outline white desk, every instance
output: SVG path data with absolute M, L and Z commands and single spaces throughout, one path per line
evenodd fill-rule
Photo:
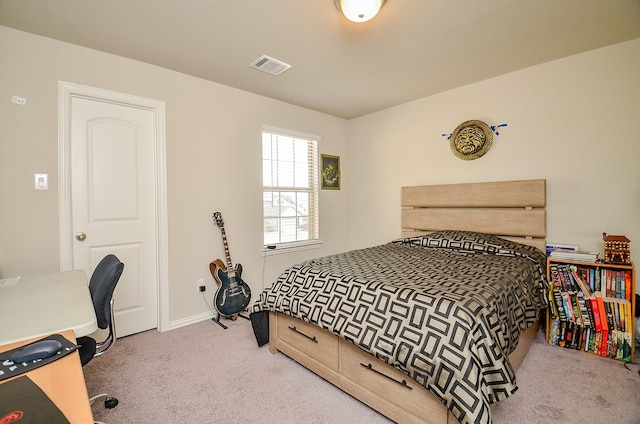
M 73 329 L 76 338 L 92 333 L 97 329 L 97 323 L 85 272 L 80 270 L 24 277 L 15 285 L 0 287 L 0 346 L 29 338 L 34 338 Z

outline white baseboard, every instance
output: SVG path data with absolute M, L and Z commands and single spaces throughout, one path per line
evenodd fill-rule
M 179 328 L 200 322 L 214 318 L 214 314 L 211 312 L 206 312 L 188 317 L 175 321 L 170 321 L 168 331 Z

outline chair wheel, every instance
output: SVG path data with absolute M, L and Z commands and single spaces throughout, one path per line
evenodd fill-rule
M 115 408 L 118 404 L 118 399 L 109 397 L 104 402 L 105 408 L 110 409 L 111 409 Z

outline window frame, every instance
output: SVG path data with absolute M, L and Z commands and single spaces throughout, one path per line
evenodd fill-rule
M 262 170 L 262 185 L 263 207 L 262 213 L 263 231 L 263 255 L 271 255 L 296 251 L 317 248 L 321 246 L 322 242 L 320 238 L 320 228 L 319 199 L 320 195 L 319 182 L 319 151 L 320 137 L 318 136 L 300 132 L 267 126 L 263 126 L 260 134 Z M 312 214 L 315 218 L 315 229 L 316 233 L 315 237 L 304 240 L 286 241 L 280 241 L 276 243 L 265 244 L 265 237 L 264 224 L 266 220 L 264 202 L 265 192 L 284 191 L 304 192 L 309 194 L 309 212 L 308 219 L 311 221 Z M 313 142 L 313 152 L 307 155 L 312 159 L 312 169 L 308 169 L 309 177 L 309 186 L 305 188 L 296 189 L 296 187 L 275 185 L 265 186 L 265 160 L 263 140 L 265 133 L 273 135 Z M 282 219 L 282 215 L 278 214 L 278 219 Z

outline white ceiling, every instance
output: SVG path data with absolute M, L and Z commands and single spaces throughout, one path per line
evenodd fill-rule
M 640 0 L 387 0 L 377 17 L 366 23 L 356 24 L 346 20 L 334 6 L 333 0 L 0 0 L 0 25 L 6 26 L 152 64 L 347 119 L 353 118 L 447 90 L 562 57 L 640 37 Z M 276 77 L 251 68 L 249 64 L 264 54 L 291 64 L 292 68 Z

